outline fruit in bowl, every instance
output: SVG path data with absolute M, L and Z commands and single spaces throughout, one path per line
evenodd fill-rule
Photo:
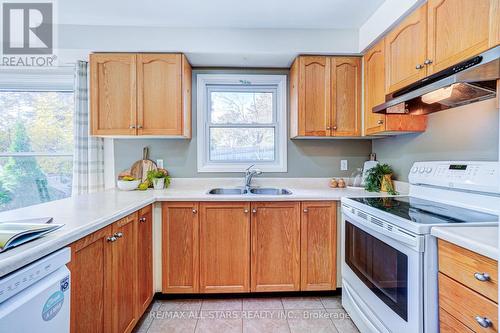
M 131 191 L 137 189 L 142 180 L 138 179 L 137 179 L 131 176 L 124 176 L 119 179 L 118 178 L 117 185 L 118 189 L 125 191 Z

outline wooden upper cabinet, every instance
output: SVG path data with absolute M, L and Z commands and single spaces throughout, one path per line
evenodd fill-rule
M 329 57 L 323 56 L 301 56 L 297 58 L 292 66 L 291 75 L 291 98 L 296 100 L 292 100 L 291 119 L 291 136 L 331 136 L 331 109 L 330 94 L 331 85 L 330 76 L 331 74 Z
M 373 113 L 372 111 L 373 107 L 385 102 L 385 91 L 384 87 L 385 77 L 385 60 L 384 55 L 385 51 L 384 42 L 384 38 L 366 52 L 363 58 L 364 64 L 364 135 L 391 135 L 425 131 L 427 124 L 427 115 L 389 115 Z
M 300 202 L 259 202 L 252 204 L 251 234 L 252 242 L 251 267 L 251 292 L 279 291 L 300 291 Z
M 385 56 L 384 58 L 385 48 L 384 39 L 383 39 L 366 52 L 363 58 L 364 64 L 364 131 L 365 135 L 370 135 L 385 131 L 385 115 L 372 112 L 373 107 L 381 104 L 385 102 Z
M 493 30 L 490 37 L 490 28 L 495 20 L 500 20 L 495 15 L 500 15 L 494 8 L 498 0 L 429 0 L 427 5 L 428 9 L 428 58 L 427 75 L 433 74 L 453 65 L 476 55 L 486 50 L 495 44 L 494 40 L 495 38 Z
M 361 136 L 361 58 L 355 57 L 331 57 L 331 100 L 332 108 L 331 135 L 336 136 Z
M 426 59 L 427 49 L 427 19 L 427 5 L 425 4 L 409 15 L 403 22 L 390 32 L 389 32 L 385 38 L 386 86 L 386 93 L 390 93 L 402 88 L 426 76 L 426 67 L 424 63 Z
M 290 137 L 323 137 L 346 136 L 361 136 L 361 63 L 358 57 L 305 56 L 299 56 L 294 62 L 290 71 Z
M 163 203 L 162 212 L 163 216 L 162 221 L 162 289 L 163 293 L 199 293 L 199 225 L 198 202 L 169 202 Z
M 98 333 L 111 332 L 112 313 L 111 312 L 111 284 L 112 284 L 110 271 L 112 258 L 110 248 L 110 244 L 107 239 L 112 233 L 111 225 L 93 233 L 71 244 L 71 261 L 68 265 L 71 272 L 71 296 L 70 329 L 71 333 L 87 332 Z
M 90 54 L 90 87 L 91 135 L 135 135 L 136 131 L 135 127 L 136 123 L 136 54 L 113 54 Z
M 137 278 L 138 282 L 137 289 L 138 298 L 137 303 L 138 307 L 137 311 L 139 315 L 142 315 L 152 301 L 154 293 L 153 282 L 153 255 L 152 234 L 153 230 L 152 211 L 152 206 L 150 205 L 139 211 L 139 219 L 137 237 Z
M 183 99 L 184 95 L 190 95 L 191 87 L 191 70 L 185 56 L 180 54 L 139 54 L 137 57 L 137 71 L 138 91 L 137 96 L 138 122 L 137 126 L 139 135 L 157 135 L 190 136 L 190 99 Z
M 191 138 L 191 68 L 185 56 L 181 54 L 111 54 L 90 54 L 91 78 L 90 83 L 91 96 L 91 134 L 98 136 L 143 135 Z
M 137 228 L 138 217 L 136 212 L 118 221 L 113 224 L 113 235 L 118 239 L 111 245 L 112 253 L 112 264 L 111 268 L 112 284 L 112 290 L 113 328 L 112 332 L 117 333 L 127 333 L 132 331 L 139 318 L 136 305 L 137 303 L 137 286 L 139 282 L 137 279 Z
M 492 0 L 491 6 L 490 9 L 490 33 L 489 31 L 490 37 L 490 47 L 494 47 L 500 45 L 500 0 Z
M 250 292 L 250 202 L 205 202 L 200 204 L 200 292 L 205 293 Z
M 336 219 L 337 211 L 335 202 L 303 202 L 302 207 L 301 230 L 301 290 L 305 291 L 322 290 L 336 290 L 336 285 L 337 231 L 337 223 Z

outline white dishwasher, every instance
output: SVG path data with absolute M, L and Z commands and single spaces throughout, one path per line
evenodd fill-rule
M 0 332 L 21 333 L 29 332 L 46 333 L 68 333 L 70 328 L 70 273 L 66 266 L 70 259 L 70 248 L 64 248 L 18 270 L 0 279 Z

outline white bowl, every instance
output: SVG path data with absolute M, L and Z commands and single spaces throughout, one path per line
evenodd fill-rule
M 118 179 L 117 184 L 118 189 L 125 191 L 131 191 L 137 189 L 139 185 L 142 182 L 139 180 L 135 180 L 129 181 L 119 180 Z

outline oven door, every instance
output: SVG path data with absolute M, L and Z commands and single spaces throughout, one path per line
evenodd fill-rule
M 363 327 L 370 327 L 367 332 L 392 332 L 423 333 L 423 253 L 401 241 L 396 239 L 383 229 L 357 216 L 350 209 L 343 209 L 342 236 L 342 279 L 345 292 L 342 297 L 346 297 L 346 310 L 358 313 L 350 313 L 354 321 L 358 318 L 364 318 L 365 323 L 359 323 L 360 328 L 364 333 Z M 414 236 L 420 241 L 420 236 Z

